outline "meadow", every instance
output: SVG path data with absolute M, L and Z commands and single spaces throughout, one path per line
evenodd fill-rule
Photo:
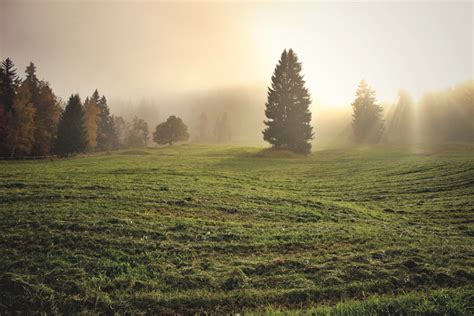
M 208 313 L 283 314 L 305 312 L 309 314 L 384 314 L 469 315 L 474 313 L 474 145 L 452 145 L 415 147 L 357 147 L 316 151 L 306 157 L 263 150 L 256 147 L 187 145 L 121 151 L 100 155 L 53 160 L 0 162 L 0 315 L 17 312 L 63 314 L 79 313 L 180 314 Z

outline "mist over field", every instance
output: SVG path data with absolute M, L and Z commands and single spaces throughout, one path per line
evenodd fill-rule
M 413 2 L 159 1 L 104 1 L 0 0 L 0 315 L 136 315 L 474 315 L 474 139 L 473 2 Z

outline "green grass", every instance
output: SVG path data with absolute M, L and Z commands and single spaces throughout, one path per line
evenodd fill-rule
M 111 154 L 62 160 L 0 162 L 0 312 L 97 313 L 133 313 L 172 314 L 243 312 L 247 313 L 286 314 L 304 311 L 308 314 L 338 315 L 395 314 L 474 314 L 474 162 L 472 145 L 451 145 L 411 150 L 403 148 L 363 147 L 318 151 L 307 157 L 263 151 L 259 148 L 220 146 L 192 146 L 124 151 Z

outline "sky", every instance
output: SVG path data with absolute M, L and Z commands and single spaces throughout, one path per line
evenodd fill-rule
M 454 84 L 473 78 L 473 4 L 469 2 L 366 2 L 210 2 L 72 1 L 12 1 L 0 0 L 0 58 L 11 57 L 22 75 L 27 64 L 32 60 L 37 66 L 38 76 L 50 82 L 56 94 L 65 100 L 72 93 L 90 95 L 95 88 L 110 98 L 122 98 L 126 99 L 172 97 L 186 93 L 240 86 L 268 86 L 274 68 L 284 48 L 293 48 L 302 63 L 306 82 L 315 103 L 330 106 L 348 106 L 351 102 L 360 79 L 365 79 L 375 90 L 380 101 L 394 100 L 399 89 L 406 89 L 417 98 L 426 91 L 446 88 Z

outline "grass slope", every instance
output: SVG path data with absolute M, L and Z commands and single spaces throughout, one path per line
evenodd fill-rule
M 215 313 L 253 311 L 270 314 L 306 309 L 316 314 L 473 314 L 474 246 L 474 173 L 473 146 L 451 145 L 411 152 L 402 148 L 357 148 L 320 151 L 304 157 L 263 152 L 259 148 L 212 146 L 187 146 L 119 152 L 114 154 L 65 160 L 2 162 L 0 168 L 0 313 L 15 311 L 61 313 L 89 312 L 150 313 L 162 314 L 208 312 Z

